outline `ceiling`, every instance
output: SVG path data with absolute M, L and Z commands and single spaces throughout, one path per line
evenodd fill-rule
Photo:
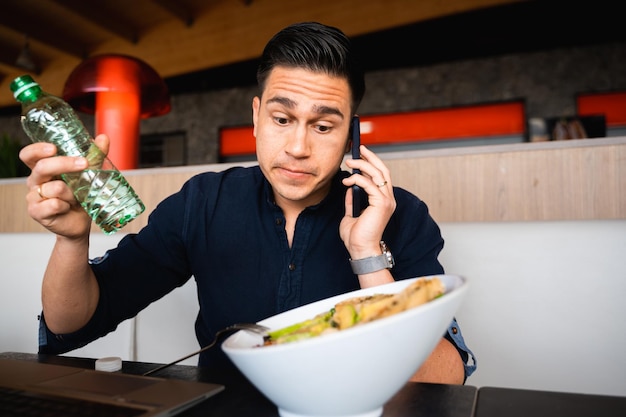
M 357 49 L 363 54 L 366 71 L 408 65 L 420 65 L 499 54 L 625 39 L 617 2 L 602 0 L 571 6 L 575 2 L 542 0 L 533 1 L 515 0 L 419 0 L 289 0 L 126 0 L 3 0 L 0 6 L 0 108 L 16 105 L 7 87 L 13 78 L 29 72 L 51 93 L 61 95 L 63 84 L 74 67 L 90 56 L 109 53 L 127 54 L 146 61 L 166 80 L 172 92 L 201 88 L 215 88 L 253 83 L 255 61 L 269 36 L 293 21 L 316 20 L 340 27 L 353 38 Z M 17 61 L 27 46 L 34 66 L 29 68 Z

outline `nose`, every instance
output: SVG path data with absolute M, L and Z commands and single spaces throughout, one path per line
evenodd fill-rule
M 288 154 L 296 158 L 301 158 L 306 157 L 310 155 L 310 147 L 308 135 L 308 127 L 304 124 L 298 124 L 292 132 L 291 136 L 288 140 L 286 145 L 285 150 Z

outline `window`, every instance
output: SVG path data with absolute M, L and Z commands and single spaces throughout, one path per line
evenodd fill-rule
M 142 135 L 140 139 L 140 143 L 139 168 L 165 167 L 172 166 L 181 166 L 187 164 L 186 137 L 185 132 L 171 132 L 167 133 L 161 133 Z

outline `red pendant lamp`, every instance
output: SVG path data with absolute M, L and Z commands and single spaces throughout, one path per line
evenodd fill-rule
M 163 80 L 148 64 L 134 57 L 116 54 L 107 54 L 90 57 L 77 66 L 69 76 L 64 86 L 63 97 L 75 110 L 95 115 L 95 135 L 105 133 L 110 137 L 111 142 L 108 157 L 119 170 L 135 169 L 138 165 L 139 153 L 140 119 L 154 117 L 168 113 L 171 107 L 168 89 Z

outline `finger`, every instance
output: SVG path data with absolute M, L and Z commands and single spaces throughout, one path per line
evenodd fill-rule
M 37 186 L 36 191 L 39 196 L 42 200 L 45 200 L 49 198 L 43 193 L 43 189 L 42 189 L 45 184 L 41 184 L 40 186 Z
M 43 143 L 34 143 L 24 146 L 19 153 L 19 157 L 31 170 L 34 166 L 40 159 L 50 157 L 56 155 L 57 150 L 56 146 L 50 143 Z
M 28 212 L 31 217 L 46 227 L 52 224 L 54 220 L 59 216 L 69 212 L 77 204 L 75 199 L 68 200 L 57 197 L 65 196 L 64 192 L 60 196 L 53 195 L 51 184 L 54 185 L 54 182 L 50 183 L 46 183 L 44 188 L 40 187 L 35 187 L 27 194 Z
M 383 181 L 376 182 L 376 184 L 380 184 L 384 182 L 390 183 L 391 178 L 389 169 L 379 157 L 365 146 L 361 144 L 361 157 L 371 164 L 375 168 L 379 171 Z
M 98 134 L 94 140 L 96 144 L 105 155 L 108 154 L 109 147 L 110 145 L 110 141 L 109 137 L 105 134 Z
M 37 203 L 46 200 L 57 199 L 65 201 L 69 204 L 74 204 L 75 198 L 70 188 L 61 179 L 48 182 L 30 187 L 30 191 L 27 196 L 28 203 L 29 202 Z
M 367 193 L 375 192 L 376 188 L 381 191 L 390 190 L 391 188 L 389 175 L 387 170 L 385 170 L 386 174 L 378 168 L 368 161 L 362 160 L 347 160 L 346 163 L 350 168 L 360 169 L 360 175 L 354 174 L 350 177 L 355 184 L 367 189 L 372 189 Z
M 38 160 L 31 169 L 31 173 L 27 179 L 27 185 L 31 188 L 38 186 L 41 184 L 60 178 L 62 174 L 81 171 L 87 168 L 88 164 L 86 158 L 82 157 L 76 157 L 57 156 L 53 157 L 46 157 Z
M 353 211 L 353 192 L 352 187 L 348 187 L 345 197 L 345 203 L 346 215 L 352 217 Z

